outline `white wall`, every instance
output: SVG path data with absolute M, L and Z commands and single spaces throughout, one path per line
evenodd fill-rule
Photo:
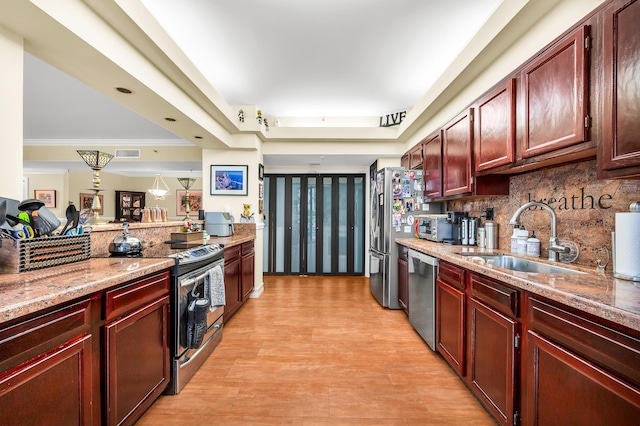
M 2 154 L 2 164 L 0 168 L 0 196 L 22 200 L 23 156 L 22 142 L 23 138 L 23 40 L 5 28 L 0 25 L 0 147 Z
M 257 215 L 258 203 L 258 185 L 261 181 L 258 178 L 258 165 L 261 161 L 261 157 L 258 151 L 240 150 L 203 150 L 202 158 L 203 164 L 202 174 L 203 178 L 202 186 L 203 190 L 203 206 L 205 211 L 231 211 L 236 221 L 239 222 L 240 215 L 243 211 L 243 204 L 247 203 L 251 205 L 251 211 L 258 222 L 262 222 L 261 217 Z M 244 166 L 248 165 L 247 180 L 247 196 L 231 195 L 211 195 L 211 174 L 210 165 Z

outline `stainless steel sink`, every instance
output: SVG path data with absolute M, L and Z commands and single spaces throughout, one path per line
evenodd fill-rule
M 502 268 L 514 271 L 545 274 L 585 274 L 583 272 L 563 267 L 507 255 L 481 255 L 469 253 L 465 253 L 464 256 L 480 262 L 493 265 Z

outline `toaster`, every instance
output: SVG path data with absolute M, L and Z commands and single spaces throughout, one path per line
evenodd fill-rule
M 416 235 L 420 238 L 436 242 L 442 242 L 445 240 L 452 238 L 453 224 L 448 222 L 448 214 L 433 214 L 431 215 L 420 215 L 416 217 L 416 226 L 415 224 Z

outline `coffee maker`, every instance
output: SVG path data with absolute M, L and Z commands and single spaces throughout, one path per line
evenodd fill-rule
M 450 239 L 445 239 L 443 242 L 447 244 L 458 245 L 463 244 L 463 238 L 466 232 L 466 222 L 463 227 L 463 219 L 468 218 L 468 212 L 447 212 L 447 223 L 450 223 L 452 226 L 452 234 Z

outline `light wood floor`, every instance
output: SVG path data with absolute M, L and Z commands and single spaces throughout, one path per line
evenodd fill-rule
M 370 294 L 367 277 L 264 277 L 265 291 L 260 298 L 250 300 L 225 324 L 222 341 L 203 366 L 178 395 L 161 397 L 139 421 L 138 425 L 457 425 L 495 425 L 490 417 L 439 355 L 432 352 L 411 326 L 404 312 L 381 308 Z

